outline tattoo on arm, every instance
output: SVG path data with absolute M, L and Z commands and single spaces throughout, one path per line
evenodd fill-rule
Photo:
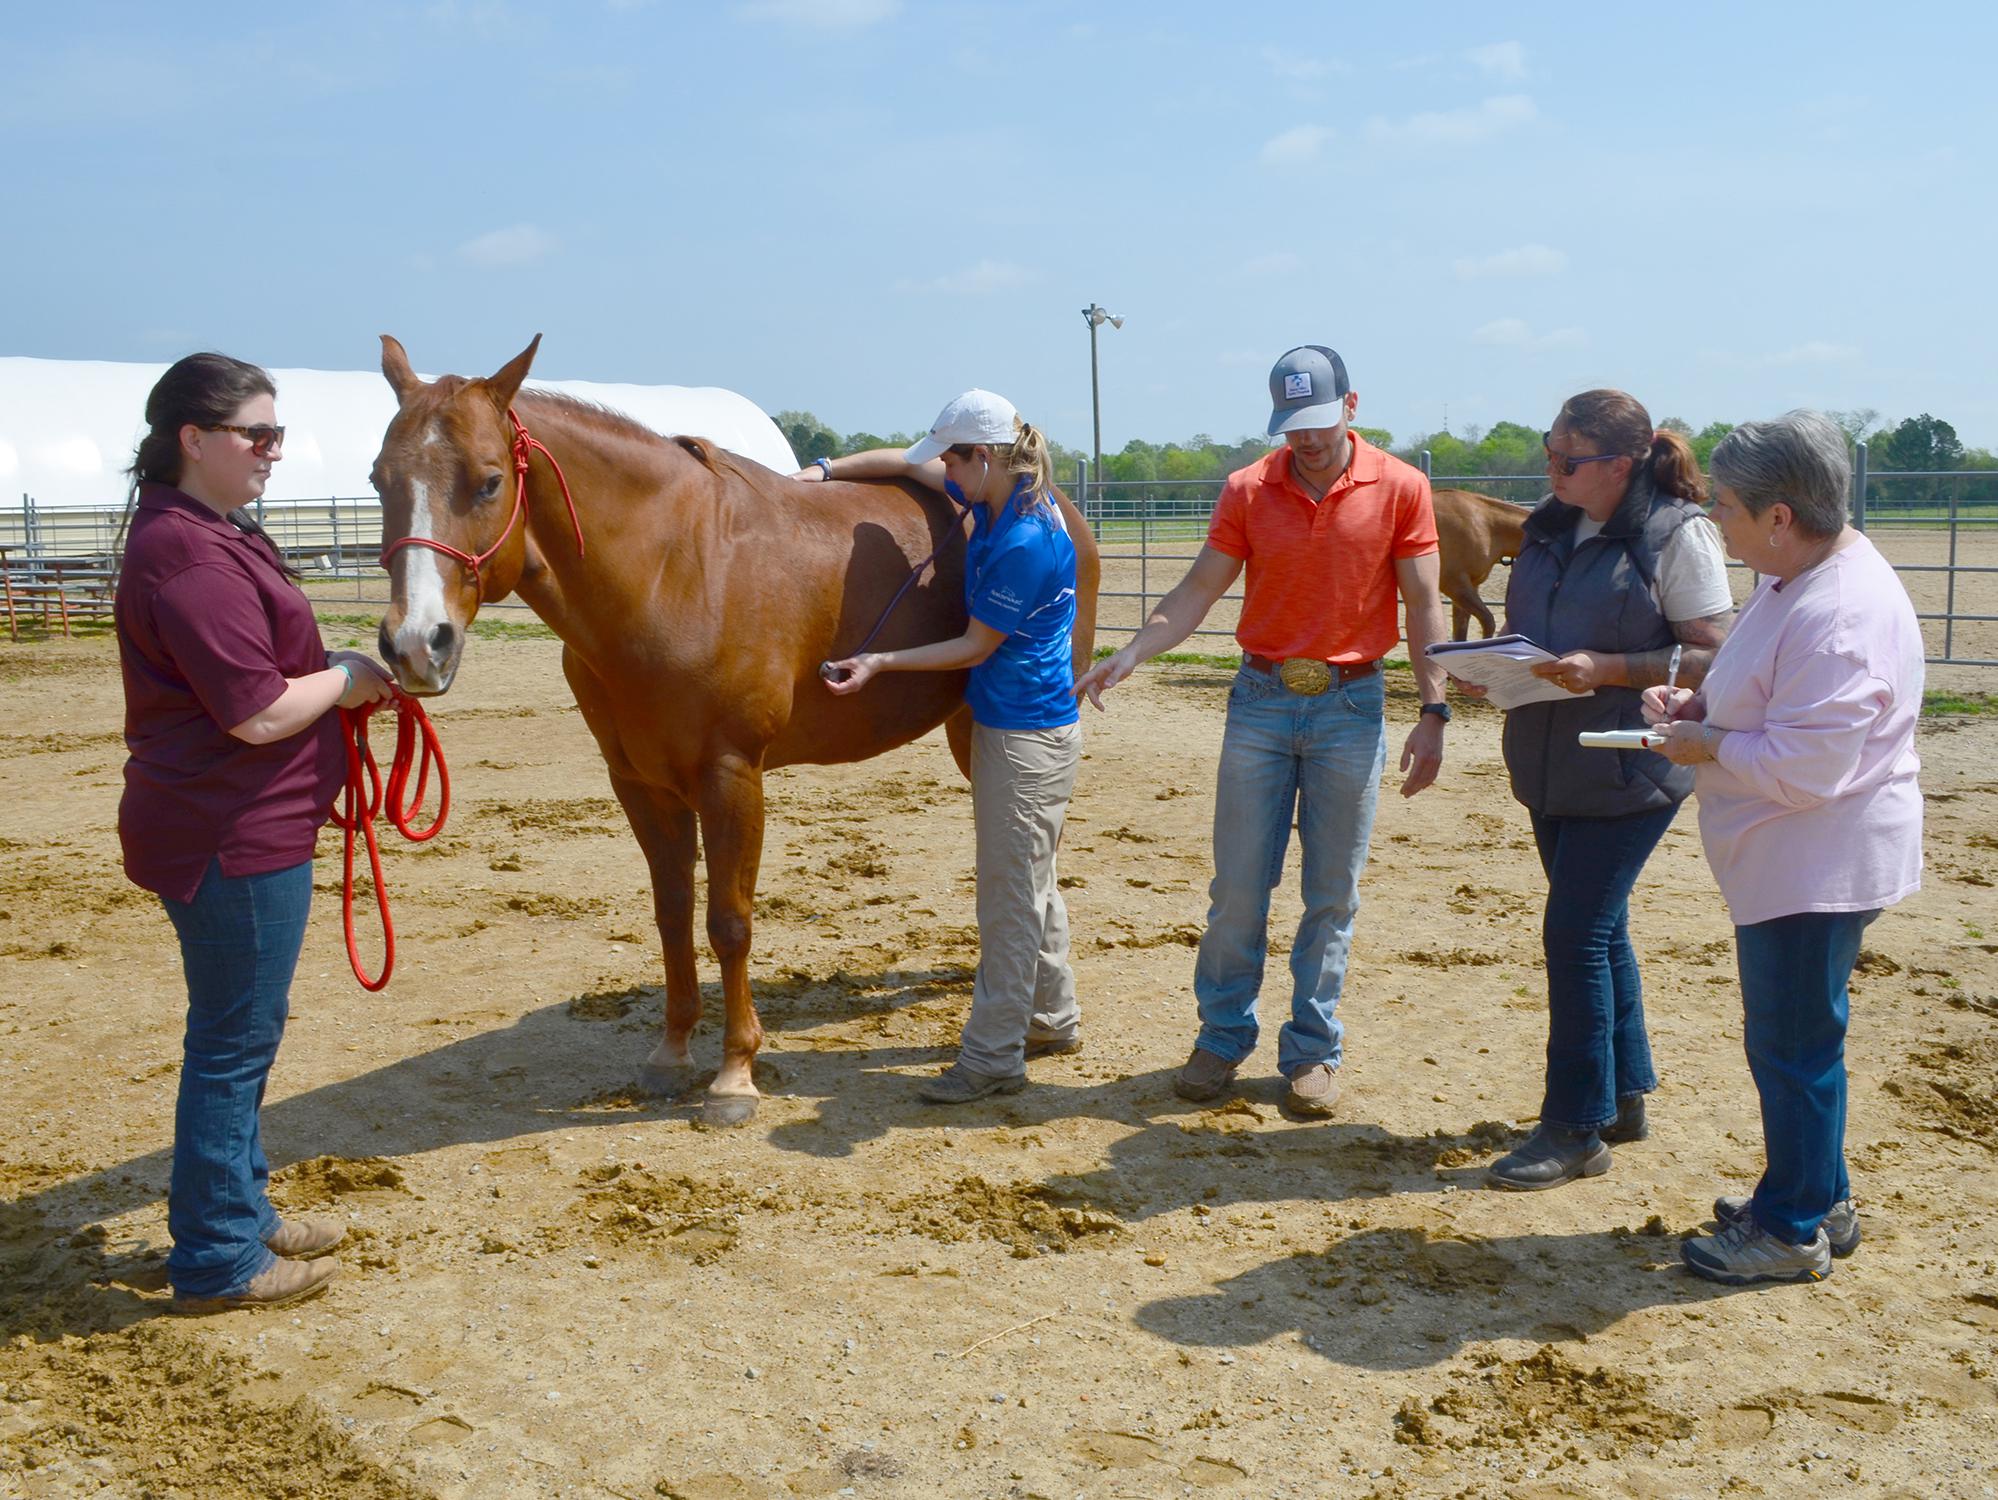
M 1725 639 L 1734 614 L 1728 612 L 1672 623 L 1672 628 L 1681 645 L 1681 660 L 1677 683 L 1683 687 L 1696 687 L 1702 682 L 1718 648 Z M 1639 688 L 1664 684 L 1669 670 L 1671 648 L 1629 654 L 1626 659 L 1628 685 Z

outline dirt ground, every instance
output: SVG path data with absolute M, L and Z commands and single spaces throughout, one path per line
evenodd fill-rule
M 331 1294 L 294 1310 L 189 1321 L 163 1316 L 164 1201 L 183 1000 L 167 922 L 116 868 L 119 686 L 108 639 L 0 648 L 0 1494 L 223 1497 L 1171 1496 L 1990 1495 L 1998 1481 L 1998 1250 L 1993 1250 L 1998 1054 L 1998 721 L 1926 721 L 1927 888 L 1873 929 L 1855 991 L 1849 1148 L 1867 1240 L 1824 1285 L 1723 1291 L 1677 1269 L 1678 1240 L 1759 1171 L 1759 1120 L 1743 1057 L 1728 930 L 1688 812 L 1652 861 L 1634 912 L 1662 1077 L 1648 1143 L 1618 1148 L 1610 1175 L 1539 1196 L 1483 1191 L 1478 1172 L 1536 1110 L 1545 1022 L 1536 928 L 1541 885 L 1523 814 L 1506 795 L 1493 712 L 1460 714 L 1441 784 L 1413 801 L 1383 796 L 1346 1004 L 1348 1102 L 1324 1123 L 1280 1114 L 1271 1036 L 1225 1105 L 1185 1105 L 1168 1088 L 1194 1030 L 1189 988 L 1227 673 L 1154 665 L 1087 724 L 1087 753 L 1063 858 L 1088 1039 L 1082 1054 L 1034 1063 L 1028 1092 L 945 1113 L 915 1101 L 915 1081 L 951 1058 L 975 963 L 968 798 L 938 738 L 866 765 L 775 774 L 753 971 L 768 1032 L 762 1113 L 740 1132 L 700 1129 L 692 1106 L 642 1100 L 630 1087 L 660 1023 L 659 964 L 642 867 L 546 640 L 477 640 L 438 721 L 454 766 L 456 807 L 440 840 L 388 856 L 401 959 L 385 995 L 355 987 L 338 936 L 338 843 L 322 841 L 317 908 L 264 1118 L 282 1205 L 339 1213 L 353 1229 Z M 1273 999 L 1296 910 L 1294 860 L 1277 904 Z M 1393 708 L 1395 746 L 1413 711 L 1403 674 Z M 709 1066 L 719 1051 L 712 1010 L 695 1043 Z

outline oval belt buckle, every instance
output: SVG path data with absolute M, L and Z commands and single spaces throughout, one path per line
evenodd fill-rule
M 1305 696 L 1316 696 L 1325 692 L 1332 682 L 1332 670 L 1328 663 L 1322 660 L 1306 658 L 1290 658 L 1281 663 L 1278 675 L 1283 684 L 1294 693 Z

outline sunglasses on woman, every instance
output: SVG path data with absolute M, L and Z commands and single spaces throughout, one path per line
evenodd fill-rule
M 258 457 L 268 456 L 273 450 L 282 448 L 286 429 L 282 426 L 261 424 L 248 426 L 231 424 L 212 424 L 206 430 L 225 431 L 241 435 L 250 443 L 252 453 Z
M 1606 454 L 1586 456 L 1573 456 L 1557 452 L 1551 448 L 1551 431 L 1543 434 L 1543 448 L 1548 466 L 1556 467 L 1563 477 L 1572 477 L 1582 465 L 1613 460 L 1624 455 L 1616 454 Z

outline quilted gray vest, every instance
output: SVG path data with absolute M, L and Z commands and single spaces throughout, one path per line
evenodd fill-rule
M 1576 650 L 1624 653 L 1667 649 L 1676 638 L 1658 603 L 1655 588 L 1658 558 L 1677 529 L 1702 513 L 1694 503 L 1655 491 L 1647 468 L 1636 475 L 1624 500 L 1597 536 L 1575 544 L 1580 511 L 1549 496 L 1531 512 L 1505 595 L 1506 629 L 1526 636 L 1557 655 Z M 1622 817 L 1675 805 L 1691 793 L 1693 774 L 1652 751 L 1581 748 L 1579 732 L 1643 728 L 1639 689 L 1605 685 L 1588 696 L 1516 707 L 1505 718 L 1503 750 L 1516 800 L 1544 816 Z

